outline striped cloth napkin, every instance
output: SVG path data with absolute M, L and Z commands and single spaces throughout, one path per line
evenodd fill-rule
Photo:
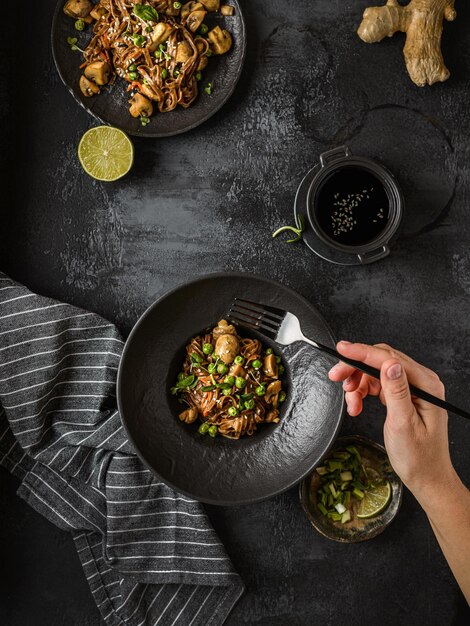
M 19 495 L 54 524 L 71 533 L 92 594 L 106 624 L 113 626 L 221 625 L 244 590 L 242 583 L 200 504 L 178 494 L 155 478 L 136 457 L 126 437 L 116 407 L 115 384 L 123 343 L 115 326 L 94 314 L 32 293 L 0 272 L 0 464 L 21 480 Z

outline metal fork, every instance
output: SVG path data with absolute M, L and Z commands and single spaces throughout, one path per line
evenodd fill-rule
M 380 380 L 380 371 L 362 362 L 347 358 L 335 350 L 305 336 L 302 331 L 299 320 L 295 315 L 277 308 L 246 300 L 236 298 L 230 309 L 228 316 L 232 322 L 256 331 L 281 345 L 286 346 L 298 341 L 302 341 L 309 344 L 318 350 L 357 369 L 362 372 Z M 410 390 L 413 395 L 443 409 L 450 411 L 465 418 L 470 419 L 470 413 L 419 388 L 410 384 Z

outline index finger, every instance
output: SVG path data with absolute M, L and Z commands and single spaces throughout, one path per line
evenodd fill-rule
M 344 356 L 364 363 L 380 370 L 384 362 L 390 359 L 390 357 L 399 359 L 402 363 L 405 369 L 409 382 L 414 385 L 419 386 L 426 390 L 432 391 L 434 381 L 432 372 L 406 355 L 392 348 L 388 347 L 371 346 L 366 344 L 342 342 L 337 343 L 337 351 Z

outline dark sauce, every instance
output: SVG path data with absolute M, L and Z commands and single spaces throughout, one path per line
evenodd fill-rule
M 370 171 L 360 167 L 346 166 L 333 172 L 321 185 L 316 195 L 316 217 L 319 226 L 326 236 L 338 243 L 348 246 L 361 246 L 374 240 L 383 232 L 387 225 L 389 217 L 389 198 L 382 182 Z

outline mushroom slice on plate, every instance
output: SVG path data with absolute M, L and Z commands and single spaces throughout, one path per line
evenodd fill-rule
M 190 45 L 186 41 L 182 41 L 177 44 L 175 60 L 176 63 L 183 63 L 193 56 L 194 52 Z
M 96 94 L 101 93 L 99 87 L 93 82 L 89 80 L 86 76 L 82 75 L 79 82 L 79 86 L 82 93 L 85 97 L 90 97 Z
M 200 2 L 196 1 L 192 1 L 183 5 L 181 9 L 181 17 L 184 21 L 193 11 L 204 10 L 204 5 Z
M 265 357 L 263 366 L 263 370 L 266 375 L 271 378 L 278 378 L 278 367 L 276 361 L 275 354 L 271 354 Z
M 129 111 L 132 116 L 136 118 L 139 117 L 150 117 L 153 112 L 153 107 L 151 101 L 140 93 L 136 93 L 129 101 L 131 105 Z
M 179 414 L 179 419 L 184 422 L 188 424 L 192 423 L 197 419 L 198 415 L 198 409 L 194 407 L 193 407 L 184 411 Z
M 173 31 L 173 27 L 169 23 L 163 22 L 158 22 L 150 35 L 150 42 L 147 46 L 148 52 L 153 52 L 157 49 L 159 45 L 167 41 L 167 40 Z
M 238 337 L 232 334 L 225 334 L 218 337 L 215 347 L 215 352 L 226 365 L 232 363 L 237 355 L 239 350 L 239 342 Z
M 205 10 L 197 10 L 190 13 L 187 19 L 186 24 L 187 28 L 194 33 L 201 25 L 207 13 Z
M 86 78 L 92 81 L 97 85 L 101 86 L 107 84 L 109 80 L 111 73 L 111 67 L 107 62 L 103 61 L 95 61 L 87 66 L 84 71 Z
M 93 3 L 89 0 L 68 0 L 65 5 L 63 10 L 66 15 L 75 19 L 81 19 L 89 23 L 93 20 L 89 16 L 94 7 Z
M 220 0 L 200 0 L 201 2 L 207 10 L 211 12 L 220 10 L 219 9 L 220 4 Z
M 208 33 L 208 38 L 210 42 L 213 53 L 219 55 L 223 54 L 227 52 L 231 49 L 232 43 L 232 37 L 230 33 L 225 29 L 221 29 L 218 25 Z

